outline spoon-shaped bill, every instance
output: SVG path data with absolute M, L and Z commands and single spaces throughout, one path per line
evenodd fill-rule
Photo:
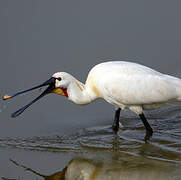
M 21 94 L 31 91 L 38 88 L 52 84 L 55 84 L 55 78 L 51 77 L 50 79 L 39 85 L 29 89 L 22 91 L 16 93 L 12 95 L 5 95 L 3 96 L 3 100 L 6 100 L 14 97 Z
M 39 96 L 32 101 L 28 104 L 16 111 L 17 112 L 12 113 L 11 117 L 16 117 L 20 115 L 20 114 L 24 112 L 24 110 L 25 110 L 29 107 L 34 103 L 47 94 L 52 92 L 55 87 L 54 84 L 50 84 L 46 90 Z

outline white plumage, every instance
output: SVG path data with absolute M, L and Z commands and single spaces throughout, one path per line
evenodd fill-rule
M 7 95 L 4 96 L 4 100 L 14 97 L 18 95 L 26 92 L 40 87 L 49 85 L 47 89 L 38 97 L 28 104 L 14 113 L 13 112 L 12 117 L 16 117 L 22 113 L 26 109 L 40 98 L 49 93 L 54 93 L 66 96 L 70 100 L 77 104 L 87 104 L 99 98 L 102 98 L 116 107 L 115 117 L 113 125 L 113 130 L 118 131 L 119 125 L 119 117 L 121 109 L 129 109 L 139 115 L 146 129 L 147 135 L 152 135 L 153 131 L 151 127 L 147 121 L 143 113 L 143 110 L 148 110 L 158 108 L 173 102 L 181 101 L 181 79 L 171 76 L 163 74 L 145 66 L 136 63 L 121 61 L 114 61 L 110 62 L 106 62 L 99 64 L 92 68 L 88 75 L 85 85 L 76 79 L 71 75 L 65 72 L 58 72 L 53 75 L 49 80 L 40 85 L 24 91 L 19 92 L 11 96 Z
M 181 80 L 175 77 L 163 74 L 145 66 L 138 64 L 130 62 L 120 61 L 114 61 L 110 62 L 106 62 L 99 64 L 92 68 L 88 75 L 85 85 L 84 85 L 67 73 L 64 72 L 56 73 L 52 76 L 56 78 L 60 76 L 63 81 L 57 82 L 56 87 L 61 87 L 66 88 L 69 96 L 69 100 L 71 100 L 75 103 L 80 104 L 87 104 L 94 100 L 98 98 L 103 98 L 108 102 L 123 109 L 128 108 L 138 114 L 142 113 L 142 110 L 154 109 L 172 102 L 181 100 Z

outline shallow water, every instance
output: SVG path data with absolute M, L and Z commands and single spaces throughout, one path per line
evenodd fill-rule
M 0 18 L 1 22 L 0 35 L 1 39 L 0 44 L 0 58 L 1 62 L 0 71 L 0 96 L 26 89 L 39 84 L 50 78 L 53 73 L 61 71 L 69 72 L 82 82 L 85 82 L 89 70 L 95 65 L 103 61 L 122 60 L 136 62 L 169 74 L 174 74 L 180 77 L 181 57 L 181 40 L 180 1 L 114 1 L 46 1 L 42 0 L 36 1 L 26 1 L 20 0 L 16 1 L 0 0 Z M 84 107 L 75 105 L 67 101 L 67 99 L 56 95 L 50 95 L 35 104 L 16 119 L 9 117 L 12 113 L 29 102 L 41 92 L 33 91 L 24 96 L 20 96 L 5 102 L 0 101 L 0 177 L 23 180 L 44 179 L 36 175 L 35 171 L 45 175 L 54 175 L 45 178 L 55 180 L 55 172 L 58 172 L 59 179 L 69 175 L 82 179 L 86 176 L 95 179 L 173 179 L 180 180 L 181 146 L 181 104 L 145 113 L 155 132 L 150 140 L 146 144 L 144 140 L 145 130 L 141 121 L 134 115 L 129 112 L 122 112 L 121 116 L 123 127 L 116 136 L 110 128 L 114 116 L 112 106 L 100 100 Z M 60 172 L 66 167 L 67 171 Z M 77 175 L 69 172 L 77 172 Z
M 85 128 L 79 130 L 75 132 L 68 132 L 64 135 L 39 136 L 20 138 L 0 138 L 0 148 L 7 158 L 6 152 L 17 151 L 21 150 L 21 154 L 32 154 L 29 157 L 33 157 L 35 153 L 44 154 L 44 158 L 46 158 L 49 152 L 49 160 L 46 169 L 51 168 L 52 164 L 60 171 L 52 171 L 48 173 L 50 174 L 54 175 L 55 172 L 59 172 L 62 177 L 73 179 L 78 177 L 84 179 L 87 177 L 94 179 L 145 179 L 145 176 L 149 176 L 150 179 L 171 179 L 177 179 L 181 178 L 181 106 L 177 105 L 173 105 L 168 107 L 153 111 L 147 112 L 146 115 L 150 123 L 154 130 L 154 134 L 146 143 L 144 139 L 145 131 L 141 121 L 131 114 L 122 112 L 121 117 L 122 126 L 117 135 L 113 133 L 110 125 Z M 18 168 L 23 169 L 21 165 L 28 167 L 28 163 L 32 163 L 30 169 L 35 169 L 42 174 L 46 174 L 48 172 L 43 171 L 39 171 L 46 165 L 42 163 L 39 157 L 35 160 L 39 161 L 40 167 L 34 166 L 37 162 L 31 159 L 21 162 L 23 155 L 19 155 L 13 159 L 18 162 L 13 164 L 9 159 L 10 157 L 3 161 L 2 161 L 5 166 L 10 162 L 12 168 L 17 169 L 17 164 L 21 164 Z M 41 178 L 34 174 L 36 172 L 27 172 L 23 170 L 17 177 L 17 173 L 8 174 L 8 177 L 17 179 L 19 177 L 28 179 L 27 174 L 30 174 L 35 177 Z M 63 162 L 61 160 L 62 156 L 67 161 Z M 58 156 L 59 162 L 55 161 L 56 157 Z M 67 167 L 65 172 L 62 171 L 64 167 Z M 76 174 L 73 173 L 75 170 Z M 1 176 L 4 177 L 3 173 Z

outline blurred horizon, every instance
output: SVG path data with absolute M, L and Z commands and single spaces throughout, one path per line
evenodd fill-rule
M 168 74 L 180 74 L 181 60 L 181 35 L 180 8 L 181 2 L 177 1 L 166 1 L 160 0 L 147 2 L 139 0 L 133 2 L 129 1 L 60 1 L 34 0 L 28 1 L 18 0 L 14 1 L 6 0 L 0 0 L 0 19 L 1 23 L 0 34 L 0 57 L 1 61 L 0 72 L 0 80 L 1 84 L 0 93 L 1 96 L 7 93 L 11 93 L 31 87 L 48 79 L 54 72 L 61 71 L 66 71 L 73 75 L 82 82 L 85 82 L 89 70 L 95 65 L 103 61 L 116 60 L 124 60 L 137 62 Z M 52 134 L 56 133 L 61 134 L 72 128 L 81 128 L 106 124 L 112 124 L 112 119 L 114 115 L 114 107 L 102 100 L 98 100 L 92 104 L 85 106 L 79 106 L 67 101 L 64 97 L 54 95 L 50 95 L 35 104 L 20 116 L 14 119 L 10 118 L 10 114 L 29 102 L 41 92 L 35 91 L 5 102 L 0 99 L 1 111 L 0 115 L 1 119 L 0 136 L 21 136 L 26 134 L 30 136 L 49 133 Z

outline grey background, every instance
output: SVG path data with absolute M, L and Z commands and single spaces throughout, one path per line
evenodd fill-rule
M 125 60 L 137 62 L 148 66 L 165 73 L 175 74 L 181 70 L 181 13 L 180 9 L 181 5 L 180 1 L 161 0 L 145 1 L 141 0 L 131 1 L 93 1 L 83 1 L 33 0 L 29 1 L 25 0 L 0 0 L 0 7 L 0 83 L 1 81 L 0 92 L 1 97 L 6 93 L 10 93 L 29 88 L 46 80 L 55 72 L 60 71 L 67 71 L 83 82 L 85 82 L 88 72 L 95 64 L 105 61 L 112 60 Z M 9 136 L 27 136 L 71 133 L 75 129 L 106 124 L 111 124 L 112 120 L 114 107 L 100 100 L 93 103 L 87 106 L 81 106 L 75 105 L 68 101 L 63 97 L 56 95 L 50 95 L 35 104 L 20 116 L 15 119 L 10 118 L 10 114 L 27 103 L 39 94 L 39 91 L 35 91 L 24 96 L 13 99 L 7 102 L 0 101 L 0 137 Z

